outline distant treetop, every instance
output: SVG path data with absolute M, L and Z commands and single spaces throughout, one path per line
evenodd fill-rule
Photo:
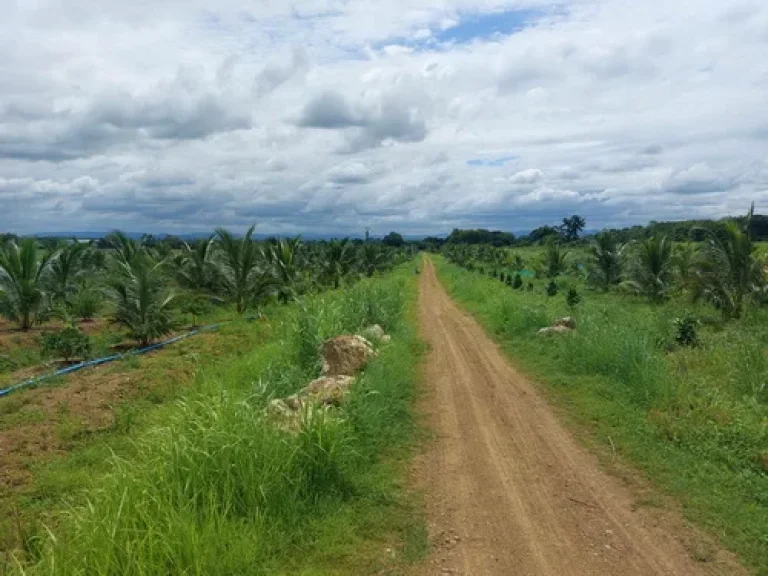
M 515 240 L 515 235 L 509 232 L 493 231 L 485 229 L 472 229 L 468 230 L 454 229 L 448 237 L 446 242 L 457 244 L 490 244 L 497 247 L 510 246 L 514 244 Z

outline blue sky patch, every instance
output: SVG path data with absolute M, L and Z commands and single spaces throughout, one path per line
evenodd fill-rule
M 515 156 L 506 156 L 502 157 L 495 158 L 475 159 L 467 160 L 467 165 L 475 167 L 501 167 L 505 165 L 510 161 L 515 159 Z
M 488 13 L 466 12 L 458 14 L 459 22 L 455 25 L 444 30 L 431 29 L 432 35 L 426 38 L 391 37 L 383 41 L 374 43 L 374 47 L 381 49 L 387 46 L 394 45 L 407 46 L 419 51 L 424 50 L 439 50 L 449 45 L 470 43 L 475 40 L 492 38 L 514 34 L 531 25 L 548 13 L 542 10 L 532 9 L 512 10 Z
M 459 24 L 436 33 L 435 38 L 438 42 L 447 43 L 466 43 L 478 39 L 488 38 L 499 35 L 503 36 L 512 34 L 523 29 L 533 21 L 542 16 L 543 12 L 539 10 L 529 9 L 525 10 L 514 10 L 492 13 L 462 14 Z

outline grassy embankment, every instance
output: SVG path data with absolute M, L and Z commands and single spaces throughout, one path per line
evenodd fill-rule
M 484 325 L 519 366 L 538 381 L 593 442 L 615 452 L 640 469 L 680 503 L 687 518 L 704 527 L 762 575 L 768 574 L 768 356 L 768 313 L 758 309 L 742 320 L 724 324 L 714 310 L 679 299 L 654 307 L 632 296 L 586 291 L 576 279 L 562 279 L 561 284 L 577 286 L 584 300 L 572 309 L 567 307 L 563 291 L 551 298 L 544 293 L 545 280 L 534 280 L 534 291 L 514 290 L 490 277 L 467 271 L 438 257 L 433 257 L 446 290 Z M 698 348 L 676 346 L 672 319 L 683 316 L 689 310 L 704 320 Z M 577 318 L 577 333 L 542 338 L 536 330 L 567 314 Z M 692 551 L 700 560 L 707 561 L 707 550 Z
M 272 337 L 250 350 L 230 350 L 231 360 L 209 368 L 202 363 L 190 388 L 180 392 L 177 401 L 156 408 L 146 424 L 117 445 L 117 453 L 101 464 L 90 463 L 94 477 L 81 492 L 71 494 L 75 504 L 50 518 L 51 534 L 42 529 L 26 541 L 25 573 L 32 574 L 333 574 L 394 573 L 426 549 L 426 531 L 415 501 L 404 492 L 405 463 L 416 434 L 410 415 L 421 348 L 415 332 L 415 282 L 409 265 L 398 272 L 275 310 L 270 319 Z M 379 323 L 394 337 L 358 380 L 343 406 L 324 417 L 308 418 L 298 435 L 282 431 L 264 414 L 268 400 L 295 392 L 319 372 L 317 345 L 328 336 L 352 332 L 371 323 Z M 65 483 L 89 448 L 52 468 L 45 483 L 52 483 L 60 473 Z

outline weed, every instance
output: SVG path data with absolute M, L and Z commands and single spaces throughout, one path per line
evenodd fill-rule
M 579 304 L 582 300 L 581 296 L 577 289 L 573 287 L 569 287 L 569 288 L 566 294 L 566 303 L 569 308 L 573 308 Z
M 553 278 L 552 280 L 550 280 L 546 287 L 546 292 L 547 296 L 552 297 L 556 296 L 559 292 L 559 288 L 557 284 Z
M 675 330 L 675 340 L 678 345 L 688 347 L 694 347 L 699 345 L 698 329 L 701 323 L 697 318 L 691 315 L 685 315 L 685 316 L 673 319 L 673 323 Z

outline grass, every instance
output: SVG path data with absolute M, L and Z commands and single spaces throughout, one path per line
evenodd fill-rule
M 742 322 L 723 323 L 713 310 L 678 298 L 656 307 L 622 294 L 587 291 L 577 278 L 560 278 L 560 284 L 577 286 L 584 301 L 571 309 L 566 304 L 564 288 L 556 297 L 545 296 L 545 281 L 537 280 L 533 291 L 511 289 L 492 278 L 469 272 L 436 257 L 439 275 L 447 290 L 481 321 L 517 364 L 543 384 L 548 392 L 590 438 L 634 464 L 682 505 L 685 516 L 709 531 L 763 576 L 768 573 L 768 360 L 765 347 L 768 342 L 768 313 L 758 309 Z M 673 319 L 691 313 L 703 320 L 698 348 L 684 348 L 675 344 Z M 575 316 L 579 328 L 574 334 L 540 337 L 536 330 L 565 315 Z M 711 556 L 698 551 L 697 556 Z
M 243 347 L 227 350 L 227 361 L 212 366 L 198 365 L 192 387 L 179 393 L 175 401 L 156 407 L 149 423 L 137 428 L 130 407 L 115 418 L 115 434 L 124 440 L 111 443 L 106 457 L 104 448 L 93 444 L 69 458 L 37 482 L 39 497 L 62 476 L 65 482 L 84 481 L 85 491 L 71 494 L 72 506 L 61 508 L 42 526 L 29 530 L 20 559 L 25 574 L 333 574 L 396 573 L 405 563 L 421 556 L 426 547 L 426 532 L 415 501 L 404 493 L 405 464 L 416 434 L 410 413 L 421 347 L 415 332 L 415 282 L 407 266 L 398 273 L 361 283 L 352 288 L 306 299 L 298 305 L 276 309 L 269 321 L 272 338 L 255 348 Z M 394 336 L 360 378 L 342 407 L 331 412 L 307 414 L 297 435 L 282 431 L 265 415 L 268 400 L 294 392 L 318 373 L 317 344 L 328 336 L 351 332 L 376 321 Z

